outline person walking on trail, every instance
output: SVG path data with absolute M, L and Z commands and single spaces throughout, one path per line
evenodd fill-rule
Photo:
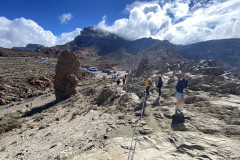
M 116 82 L 117 83 L 117 87 L 119 87 L 120 83 L 120 78 L 118 78 Z
M 149 96 L 150 95 L 149 91 L 152 84 L 152 82 L 150 78 L 147 78 L 146 83 L 146 96 Z
M 161 95 L 161 89 L 163 86 L 162 77 L 159 77 L 158 84 L 157 85 L 159 93 L 159 99 Z
M 122 79 L 123 82 L 123 86 L 125 84 L 126 80 L 124 77 L 123 80 Z
M 182 108 L 179 107 L 184 103 L 184 101 L 186 92 L 188 85 L 188 83 L 189 75 L 185 75 L 184 77 L 179 80 L 178 81 L 177 85 L 176 86 L 176 99 L 177 97 L 176 110 L 175 108 L 176 113 L 179 112 L 181 112 Z

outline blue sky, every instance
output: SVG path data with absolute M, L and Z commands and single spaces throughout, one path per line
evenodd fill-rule
M 150 37 L 162 40 L 168 40 L 175 44 L 188 44 L 196 42 L 214 39 L 235 38 L 240 38 L 240 0 L 155 0 L 151 1 L 115 0 L 88 0 L 84 1 L 76 0 L 70 0 L 66 1 L 60 0 L 2 0 L 0 7 L 0 47 L 10 48 L 14 46 L 25 46 L 29 43 L 35 43 L 42 44 L 46 46 L 52 46 L 60 44 L 64 44 L 74 39 L 84 27 L 92 26 L 94 25 L 103 30 L 116 34 L 121 37 L 129 40 L 133 40 L 145 37 Z
M 126 17 L 127 15 L 123 13 L 125 7 L 130 0 L 6 0 L 2 0 L 0 7 L 0 16 L 3 16 L 11 20 L 18 18 L 24 17 L 24 18 L 33 20 L 46 30 L 50 30 L 54 35 L 59 35 L 64 32 L 70 32 L 78 28 L 83 28 L 88 26 L 97 25 L 101 21 L 103 16 L 107 14 L 107 19 L 109 23 L 111 23 L 120 18 Z M 58 17 L 64 13 L 71 13 L 73 17 L 67 24 L 61 24 Z

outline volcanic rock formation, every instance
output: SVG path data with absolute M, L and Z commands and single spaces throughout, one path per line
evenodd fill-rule
M 56 67 L 56 74 L 54 84 L 55 91 L 56 101 L 60 101 L 68 98 L 72 95 L 76 94 L 77 92 L 75 88 L 77 86 L 78 80 L 77 76 L 79 75 L 79 69 L 80 63 L 77 59 L 76 55 L 69 50 L 66 50 L 62 52 L 58 59 L 58 61 Z

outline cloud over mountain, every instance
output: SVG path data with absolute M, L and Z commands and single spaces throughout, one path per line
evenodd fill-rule
M 240 0 L 160 0 L 155 0 L 153 1 L 136 1 L 126 6 L 124 11 L 128 16 L 127 18 L 117 19 L 113 24 L 108 25 L 106 21 L 106 17 L 104 16 L 102 21 L 97 25 L 101 29 L 115 34 L 126 39 L 133 40 L 145 37 L 150 37 L 163 40 L 168 40 L 175 44 L 188 44 L 196 42 L 215 39 L 236 38 L 240 38 Z M 74 39 L 79 34 L 81 29 L 77 27 L 74 31 L 55 36 L 50 30 L 45 30 L 34 21 L 29 19 L 21 18 L 10 20 L 5 17 L 0 17 L 0 47 L 10 48 L 14 46 L 25 46 L 29 43 L 35 43 L 47 46 L 52 46 L 66 43 Z M 73 18 L 72 13 L 64 13 L 59 18 L 61 23 L 66 23 Z
M 102 21 L 97 25 L 102 29 L 116 34 L 126 39 L 133 40 L 144 37 L 152 37 L 154 38 L 168 40 L 173 43 L 178 44 L 186 44 L 213 39 L 236 38 L 240 38 L 240 0 L 212 0 L 208 1 L 204 0 L 199 1 L 195 0 L 167 1 L 167 2 L 156 0 L 154 1 L 146 2 L 135 2 L 125 7 L 125 12 L 129 12 L 129 16 L 130 17 L 116 20 L 112 25 L 106 25 L 106 17 L 104 16 Z
M 4 17 L 0 17 L 0 47 L 3 47 L 10 48 L 14 46 L 25 46 L 29 43 L 33 43 L 40 44 L 47 46 L 53 46 L 59 44 L 63 44 L 72 40 L 78 35 L 80 34 L 80 28 L 76 28 L 76 30 L 72 32 L 67 33 L 63 33 L 59 36 L 55 36 L 51 31 L 45 30 L 35 22 L 32 20 L 23 18 L 19 18 L 12 20 L 10 20 Z

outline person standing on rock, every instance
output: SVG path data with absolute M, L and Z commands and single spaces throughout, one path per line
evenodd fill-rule
M 159 99 L 161 95 L 161 89 L 163 85 L 162 78 L 163 77 L 159 77 L 158 84 L 157 85 L 159 93 Z
M 117 83 L 117 87 L 119 87 L 120 83 L 120 78 L 118 78 L 116 82 Z
M 146 83 L 146 96 L 149 96 L 150 95 L 149 91 L 152 84 L 152 82 L 150 78 L 147 78 Z
M 184 77 L 179 80 L 178 81 L 177 85 L 176 86 L 176 99 L 177 97 L 176 110 L 175 108 L 176 113 L 179 112 L 181 112 L 182 108 L 181 110 L 180 105 L 184 103 L 184 100 L 186 92 L 188 85 L 188 83 L 189 75 L 185 75 Z

